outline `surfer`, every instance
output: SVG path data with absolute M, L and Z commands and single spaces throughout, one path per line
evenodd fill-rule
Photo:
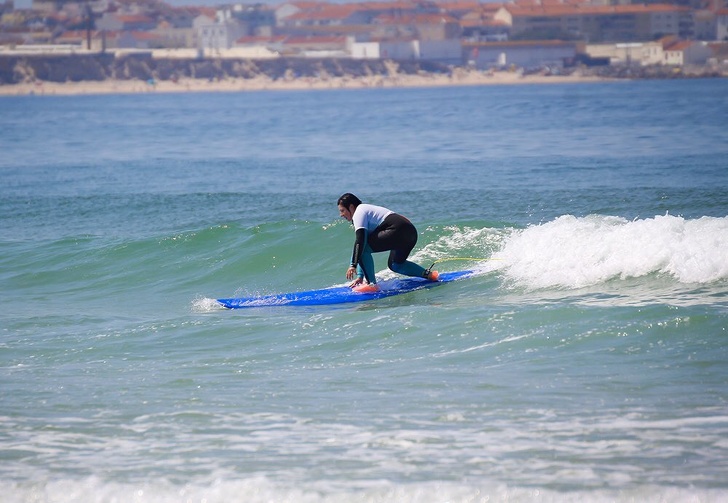
M 349 287 L 359 292 L 375 292 L 380 289 L 376 284 L 372 252 L 390 251 L 388 266 L 392 271 L 406 276 L 421 277 L 434 281 L 438 281 L 439 275 L 437 271 L 427 269 L 407 260 L 417 241 L 417 230 L 407 218 L 383 207 L 364 203 L 356 196 L 348 192 L 339 198 L 337 204 L 341 216 L 355 226 L 355 242 L 351 262 L 346 274 L 348 280 L 354 280 Z

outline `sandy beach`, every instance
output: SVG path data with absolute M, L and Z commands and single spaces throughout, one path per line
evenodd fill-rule
M 182 79 L 175 81 L 110 80 L 96 81 L 67 82 L 63 83 L 39 81 L 7 85 L 0 85 L 0 95 L 77 95 L 188 92 L 237 92 L 271 90 L 305 90 L 404 87 L 476 86 L 483 85 L 573 83 L 584 82 L 596 82 L 610 80 L 600 77 L 584 76 L 577 73 L 570 75 L 523 75 L 516 72 L 506 71 L 488 72 L 457 70 L 449 75 L 424 73 L 416 75 L 401 74 L 354 77 L 349 76 L 320 78 L 306 77 L 274 80 L 264 76 L 259 76 L 251 79 L 237 78 L 229 78 L 222 80 L 196 79 Z

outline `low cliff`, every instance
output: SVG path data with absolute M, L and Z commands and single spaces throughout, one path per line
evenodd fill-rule
M 281 58 L 262 60 L 232 59 L 157 59 L 145 54 L 138 54 L 115 57 L 109 54 L 91 55 L 71 55 L 55 56 L 49 55 L 15 56 L 0 55 L 0 84 L 15 84 L 34 81 L 59 82 L 100 81 L 111 79 L 147 81 L 151 79 L 162 81 L 190 78 L 217 80 L 232 78 L 253 78 L 263 75 L 273 80 L 312 77 L 359 77 L 390 74 L 394 71 L 402 74 L 431 73 L 450 73 L 449 66 L 428 62 L 405 62 L 394 65 L 390 62 L 379 60 Z
M 459 71 L 448 65 L 424 61 L 399 61 L 323 58 L 319 59 L 297 58 L 281 58 L 256 60 L 244 59 L 166 59 L 152 58 L 150 54 L 133 54 L 118 56 L 111 54 L 75 55 L 0 55 L 0 85 L 21 84 L 41 81 L 56 83 L 111 80 L 132 81 L 176 81 L 184 79 L 203 79 L 213 81 L 223 81 L 227 79 L 251 79 L 262 76 L 274 81 L 311 78 L 388 76 L 405 75 L 451 75 Z M 683 68 L 657 65 L 648 67 L 620 66 L 578 67 L 580 75 L 613 79 L 663 79 L 709 77 L 725 77 L 727 73 L 708 67 Z M 577 67 L 558 70 L 558 75 L 567 75 L 577 70 Z M 530 73 L 544 71 L 534 68 Z

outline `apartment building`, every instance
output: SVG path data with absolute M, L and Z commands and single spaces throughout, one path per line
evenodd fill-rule
M 659 36 L 676 35 L 685 38 L 692 38 L 694 34 L 693 10 L 687 7 L 661 4 L 619 5 L 612 6 L 578 5 L 547 5 L 526 6 L 518 5 L 505 5 L 498 10 L 493 18 L 510 26 L 510 38 L 553 39 L 557 38 L 586 40 L 590 42 L 623 42 L 652 40 Z

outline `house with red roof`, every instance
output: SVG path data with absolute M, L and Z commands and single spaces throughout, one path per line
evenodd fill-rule
M 92 51 L 100 51 L 110 49 L 142 49 L 142 50 L 159 48 L 164 46 L 164 38 L 155 33 L 147 31 L 141 31 L 98 30 L 90 32 Z M 70 30 L 62 33 L 55 41 L 60 44 L 77 45 L 85 49 L 87 40 L 87 34 L 85 30 Z
M 455 18 L 446 14 L 421 13 L 417 14 L 396 15 L 384 14 L 374 19 L 373 23 L 377 28 L 374 33 L 385 38 L 395 38 L 411 36 L 420 40 L 446 40 L 459 38 L 462 31 L 460 24 Z
M 361 10 L 367 14 L 368 18 L 368 23 L 372 23 L 375 18 L 382 15 L 397 16 L 405 16 L 419 14 L 440 14 L 445 13 L 434 2 L 426 1 L 413 1 L 402 0 L 390 2 L 386 1 L 382 2 L 366 2 L 359 4 Z
M 664 59 L 665 65 L 674 65 L 678 66 L 689 65 L 704 65 L 713 54 L 706 42 L 679 40 L 669 42 L 663 45 Z
M 275 10 L 274 15 L 276 23 L 276 26 L 281 26 L 287 18 L 298 13 L 306 11 L 312 11 L 320 8 L 326 3 L 317 1 L 295 1 L 293 2 L 288 2 L 278 6 Z
M 502 4 L 489 3 L 480 5 L 476 8 L 462 15 L 459 20 L 461 27 L 463 38 L 472 41 L 507 41 L 511 26 L 502 20 L 495 20 L 494 16 L 498 10 L 502 7 Z
M 347 4 L 343 5 L 329 5 L 311 10 L 302 10 L 285 18 L 280 21 L 280 26 L 287 27 L 306 27 L 329 26 L 355 25 L 366 24 L 368 20 L 367 16 L 360 10 L 356 4 Z
M 725 68 L 728 68 L 728 42 L 710 42 L 707 46 L 711 49 L 712 55 L 710 61 Z
M 158 22 L 150 17 L 145 15 L 123 15 L 112 12 L 105 12 L 100 19 L 96 20 L 95 25 L 98 30 L 113 31 L 147 31 L 155 28 Z
M 198 47 L 198 38 L 197 31 L 192 25 L 194 19 L 190 19 L 189 22 L 174 24 L 166 20 L 161 22 L 152 32 L 160 37 L 160 47 L 173 49 L 190 48 L 194 48 Z
M 106 47 L 113 47 L 123 49 L 154 49 L 163 47 L 164 43 L 164 39 L 160 35 L 147 31 L 120 31 L 106 34 Z
M 675 36 L 667 36 L 655 41 L 607 44 L 587 44 L 583 51 L 593 58 L 607 58 L 611 64 L 624 64 L 645 66 L 652 65 L 704 65 L 713 54 L 712 50 L 706 42 L 682 40 Z
M 100 51 L 102 48 L 101 40 L 99 31 L 92 31 L 88 34 L 86 30 L 67 30 L 58 35 L 55 39 L 56 44 L 72 46 L 76 46 L 79 48 L 88 49 L 87 44 L 88 38 L 90 35 L 91 41 L 90 49 L 94 51 Z
M 482 4 L 475 0 L 436 0 L 434 3 L 438 8 L 440 12 L 446 13 L 458 19 L 462 19 L 463 16 L 489 5 L 500 6 L 499 4 L 489 3 Z
M 283 54 L 306 56 L 326 57 L 337 56 L 348 56 L 347 45 L 347 38 L 343 36 L 292 36 L 286 38 L 283 42 L 282 47 Z

